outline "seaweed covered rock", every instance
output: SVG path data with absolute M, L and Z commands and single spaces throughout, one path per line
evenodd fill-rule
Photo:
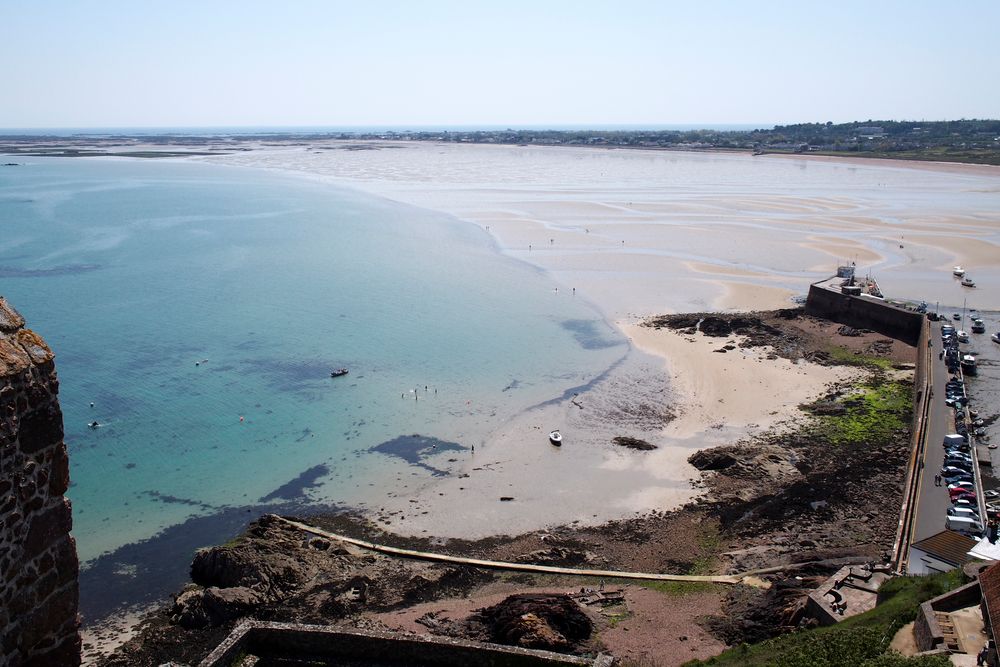
M 720 470 L 728 468 L 737 463 L 737 459 L 730 453 L 721 447 L 713 449 L 701 450 L 693 454 L 688 458 L 688 462 L 699 470 Z
M 649 451 L 657 449 L 657 446 L 641 439 L 625 436 L 618 436 L 612 439 L 614 444 L 632 449 L 643 451 Z

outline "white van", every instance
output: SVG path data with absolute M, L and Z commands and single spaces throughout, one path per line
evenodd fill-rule
M 982 526 L 978 519 L 960 516 L 950 515 L 946 517 L 946 529 L 968 533 L 980 533 L 982 530 Z
M 947 448 L 951 446 L 955 446 L 957 447 L 965 444 L 965 437 L 959 434 L 949 434 L 944 436 L 943 443 L 944 447 Z

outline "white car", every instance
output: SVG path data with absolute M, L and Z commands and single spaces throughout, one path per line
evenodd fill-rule
M 952 508 L 976 508 L 977 506 L 976 504 L 968 500 L 964 499 L 960 499 L 953 501 Z
M 948 487 L 949 491 L 960 489 L 974 491 L 975 486 L 972 482 L 966 481 L 960 481 L 949 484 Z
M 959 507 L 953 506 L 947 509 L 947 514 L 950 516 L 962 516 L 979 520 L 979 515 L 974 509 L 966 507 Z

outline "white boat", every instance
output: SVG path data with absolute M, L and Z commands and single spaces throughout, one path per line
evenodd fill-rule
M 1000 344 L 1000 332 L 998 332 L 991 335 L 991 340 L 996 343 Z
M 976 360 L 975 356 L 966 354 L 961 357 L 961 367 L 964 374 L 971 375 L 977 375 L 977 369 Z
M 953 268 L 953 275 L 956 276 L 960 277 L 964 276 L 965 272 L 964 268 L 960 266 L 956 266 L 954 267 Z
M 967 277 L 963 277 L 960 283 L 962 286 L 967 287 L 974 287 L 976 286 L 974 282 L 971 278 Z
M 550 443 L 556 446 L 561 446 L 562 440 L 563 438 L 559 430 L 554 430 L 549 433 L 549 439 Z

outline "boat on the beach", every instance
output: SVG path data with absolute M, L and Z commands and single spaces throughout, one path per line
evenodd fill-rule
M 343 376 L 348 374 L 349 370 L 345 368 L 342 368 L 331 371 L 331 377 L 338 377 Z
M 991 340 L 996 343 L 1000 344 L 1000 332 L 998 332 L 991 335 Z
M 977 375 L 976 359 L 975 356 L 968 354 L 962 356 L 961 363 L 962 372 L 969 375 Z
M 956 276 L 960 277 L 964 276 L 965 272 L 964 268 L 960 266 L 956 266 L 954 267 L 953 268 L 953 275 Z
M 966 276 L 962 278 L 960 284 L 965 287 L 976 287 L 975 282 L 970 278 Z
M 549 439 L 550 443 L 556 446 L 561 446 L 563 438 L 559 430 L 554 430 L 549 433 Z

